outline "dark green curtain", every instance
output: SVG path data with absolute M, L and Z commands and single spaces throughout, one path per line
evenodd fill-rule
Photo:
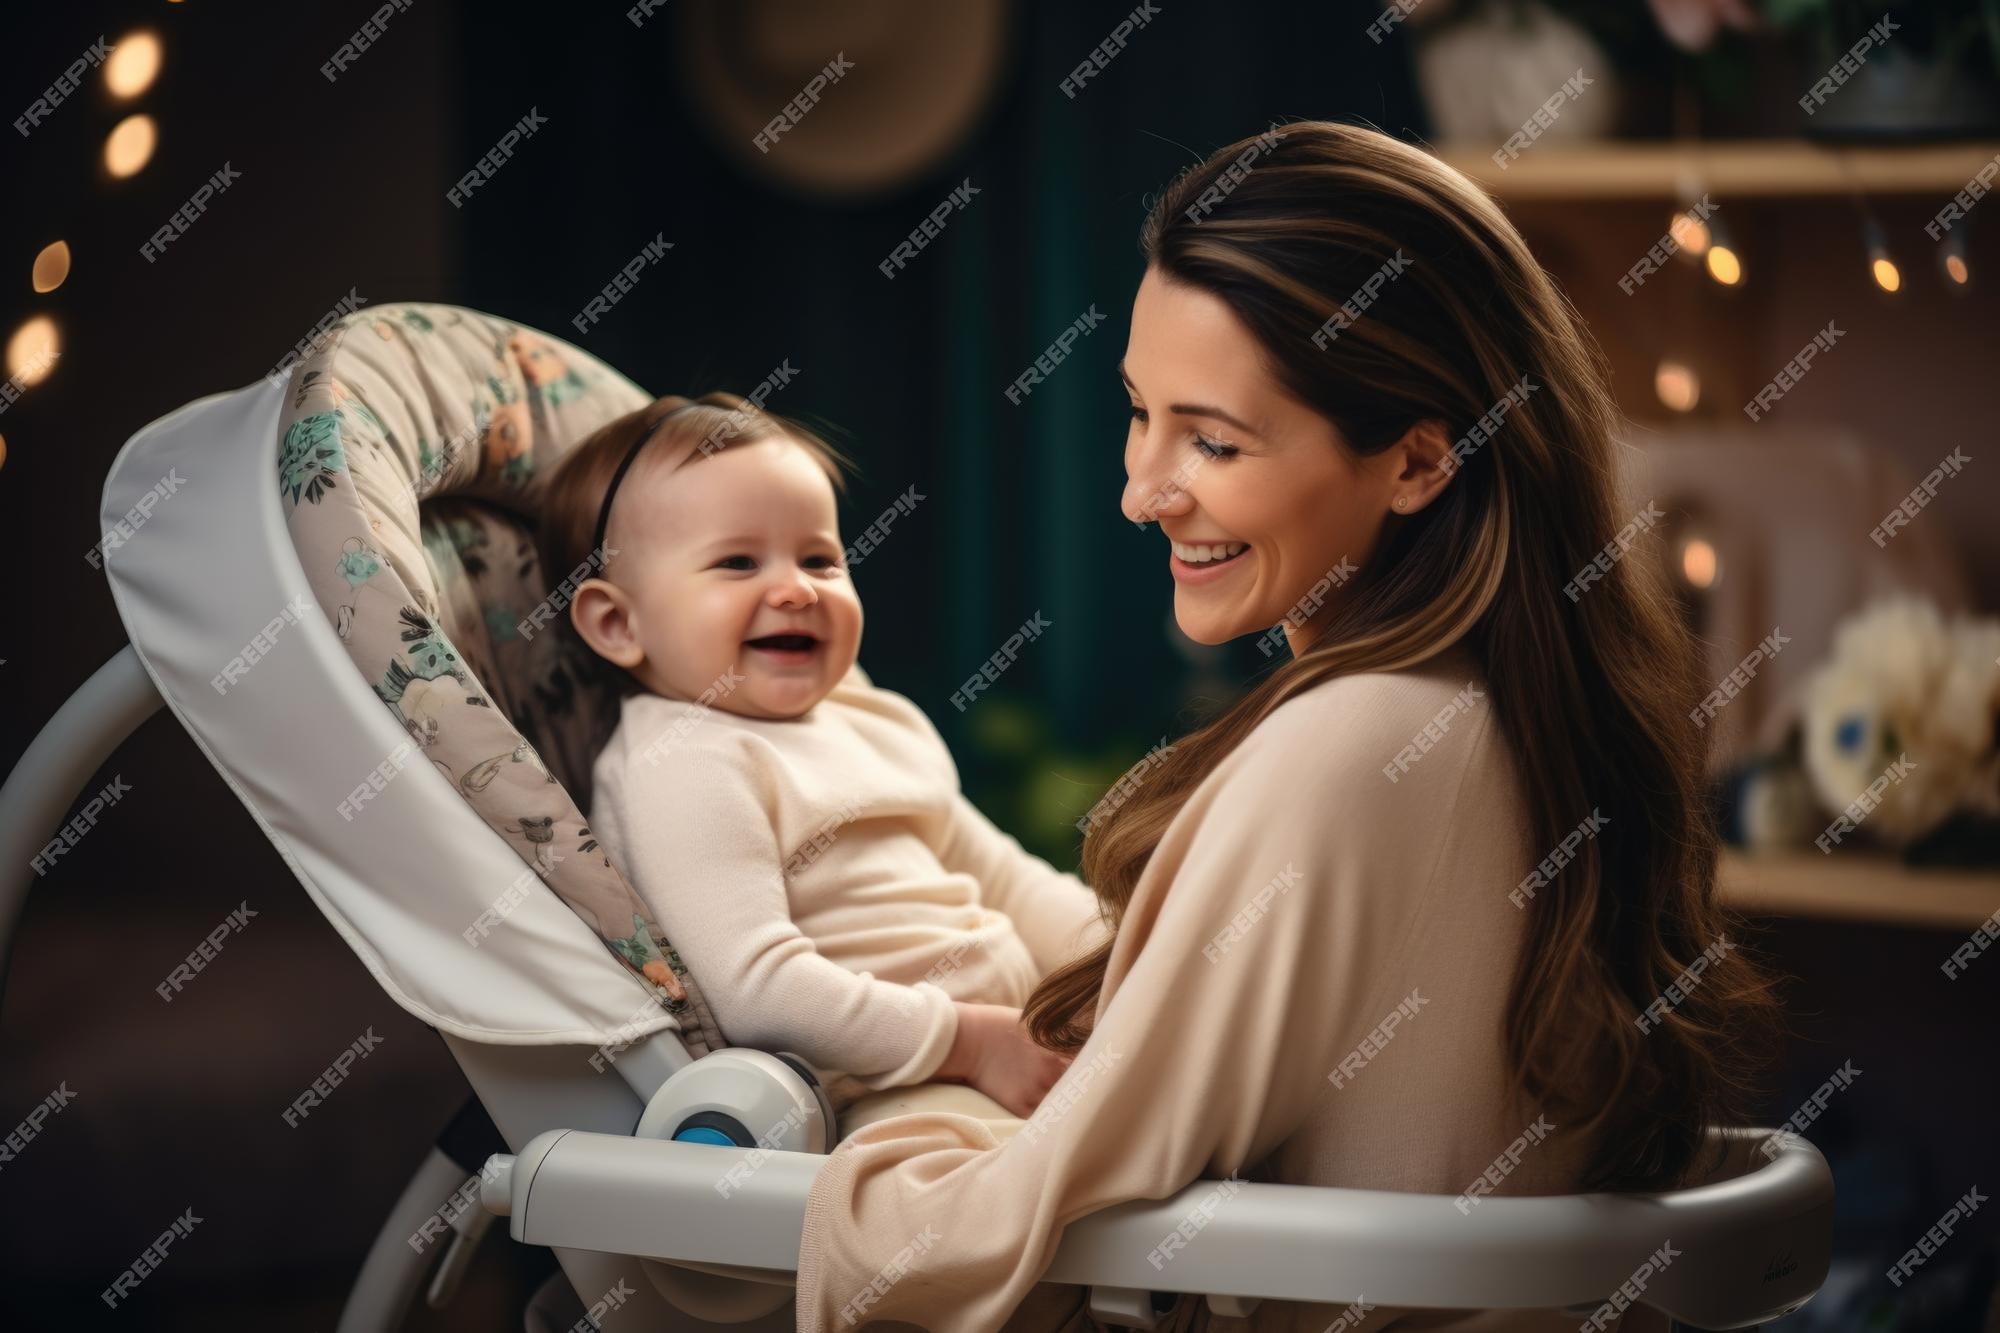
M 879 683 L 913 697 L 944 731 L 974 799 L 1037 850 L 1068 864 L 1079 840 L 1071 822 L 1129 762 L 1227 698 L 1268 661 L 1247 644 L 1201 651 L 1174 634 L 1162 539 L 1119 515 L 1126 402 L 1116 374 L 1141 265 L 1135 241 L 1148 204 L 1172 175 L 1215 148 L 1289 118 L 1362 119 L 1392 133 L 1421 135 L 1405 40 L 1369 41 L 1369 5 L 1161 4 L 1105 69 L 1067 97 L 1058 85 L 1134 8 L 1128 4 L 1018 4 L 1000 88 L 987 117 L 953 159 L 898 192 L 854 203 L 802 198 L 750 177 L 713 147 L 672 78 L 674 26 L 664 13 L 635 33 L 620 15 L 583 18 L 528 43 L 488 7 L 466 13 L 472 83 L 462 156 L 470 161 L 534 101 L 550 125 L 464 214 L 468 300 L 558 333 L 607 275 L 660 231 L 676 246 L 582 343 L 656 392 L 747 391 L 787 359 L 799 374 L 768 406 L 827 424 L 863 465 L 843 515 L 850 538 L 911 487 L 925 497 L 856 572 L 868 616 L 861 661 Z M 949 697 L 1012 632 L 1038 611 L 1051 624 L 991 690 L 961 713 Z M 967 180 L 979 191 L 892 282 L 876 266 L 936 204 Z M 1105 318 L 1019 406 L 1003 390 L 1066 328 L 1092 307 Z

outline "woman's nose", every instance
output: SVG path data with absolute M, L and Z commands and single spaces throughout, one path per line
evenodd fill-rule
M 1134 468 L 1128 465 L 1128 482 L 1123 493 L 1121 506 L 1127 518 L 1140 524 L 1192 512 L 1193 501 L 1185 485 L 1188 477 L 1182 472 L 1160 467 L 1141 466 Z M 1140 457 L 1133 457 L 1131 463 L 1140 463 Z

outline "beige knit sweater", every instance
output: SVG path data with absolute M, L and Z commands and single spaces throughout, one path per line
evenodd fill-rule
M 1521 783 L 1473 656 L 1462 646 L 1411 671 L 1352 675 L 1324 683 L 1279 707 L 1208 775 L 1177 813 L 1140 878 L 1114 944 L 1091 1038 L 1030 1121 L 1005 1123 L 934 1111 L 865 1124 L 833 1152 L 810 1193 L 795 1300 L 801 1333 L 896 1320 L 939 1331 L 1084 1328 L 1081 1288 L 1037 1285 L 1069 1221 L 1126 1200 L 1163 1198 L 1200 1179 L 1244 1178 L 1282 1183 L 1460 1194 L 1536 1121 L 1542 1109 L 1507 1097 L 1502 1022 L 1525 919 L 1507 897 L 1546 851 L 1530 845 Z M 1561 1123 L 1522 1157 L 1495 1194 L 1559 1193 L 1574 1189 L 1588 1145 Z M 1580 1318 L 1555 1312 L 1413 1313 L 1379 1307 L 1362 1318 L 1361 1329 L 1575 1329 Z M 1215 1317 L 1189 1296 L 1164 1327 L 1322 1331 L 1345 1313 L 1343 1306 L 1266 1302 L 1247 1321 Z M 918 1236 L 925 1248 L 906 1272 L 893 1265 Z M 855 1299 L 871 1287 L 888 1289 L 864 1307 Z
M 827 697 L 797 720 L 759 720 L 643 692 L 625 699 L 618 728 L 594 765 L 593 831 L 675 945 L 731 1044 L 796 1052 L 822 1073 L 837 1108 L 870 1091 L 923 1083 L 948 1055 L 957 1031 L 955 1000 L 1019 1006 L 1052 967 L 1105 938 L 1095 896 L 1076 877 L 1058 872 L 993 825 L 961 793 L 953 760 L 931 722 L 909 699 L 875 686 L 857 665 Z

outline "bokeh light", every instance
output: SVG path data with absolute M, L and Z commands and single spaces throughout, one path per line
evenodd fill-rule
M 117 125 L 106 139 L 104 151 L 104 164 L 109 173 L 116 178 L 129 177 L 143 168 L 152 157 L 157 141 L 157 133 L 154 121 L 150 116 L 139 114 L 128 117 Z
M 36 384 L 47 378 L 60 351 L 60 340 L 54 320 L 46 315 L 37 315 L 26 321 L 9 340 L 6 351 L 6 367 L 8 376 L 24 387 Z
M 1655 378 L 1656 394 L 1660 402 L 1669 409 L 1678 412 L 1689 412 L 1698 404 L 1700 397 L 1700 379 L 1692 368 L 1676 360 L 1664 359 L 1657 366 Z
M 1711 277 L 1721 285 L 1734 286 L 1741 282 L 1743 275 L 1741 261 L 1729 246 L 1714 245 L 1707 251 L 1706 266 Z
M 1699 538 L 1690 538 L 1683 546 L 1681 554 L 1681 565 L 1683 576 L 1691 586 L 1703 589 L 1712 587 L 1719 572 L 1719 561 L 1715 548 L 1709 541 Z
M 1711 235 L 1707 224 L 1689 213 L 1679 211 L 1670 221 L 1669 232 L 1679 247 L 1690 255 L 1699 256 L 1706 252 L 1711 242 Z
M 161 64 L 162 50 L 158 37 L 150 31 L 140 30 L 127 35 L 116 44 L 104 65 L 104 76 L 107 89 L 115 97 L 127 100 L 145 91 L 155 80 Z
M 36 255 L 31 272 L 31 280 L 34 292 L 41 293 L 53 291 L 65 281 L 69 273 L 71 264 L 71 254 L 66 241 L 58 240 L 45 247 Z

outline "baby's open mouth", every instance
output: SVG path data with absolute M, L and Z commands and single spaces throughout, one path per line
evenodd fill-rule
M 811 653 L 820 643 L 813 635 L 799 633 L 788 633 L 763 636 L 745 641 L 747 646 L 769 652 L 782 653 Z

